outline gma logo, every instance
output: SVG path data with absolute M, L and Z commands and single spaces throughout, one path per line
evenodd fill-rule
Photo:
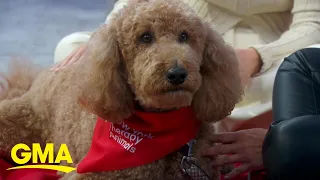
M 44 151 L 43 152 L 39 143 L 36 143 L 32 144 L 32 148 L 25 144 L 20 143 L 14 146 L 11 151 L 11 157 L 14 162 L 20 166 L 13 167 L 6 170 L 23 169 L 31 169 L 35 168 L 40 169 L 44 169 L 55 170 L 67 173 L 71 172 L 76 169 L 72 167 L 59 165 L 54 165 L 56 164 L 60 164 L 61 161 L 67 161 L 67 163 L 73 163 L 73 162 L 66 144 L 61 144 L 61 145 L 58 152 L 56 157 L 54 159 L 54 144 L 52 143 L 47 143 L 44 149 Z M 21 152 L 21 157 L 17 157 L 17 151 L 19 150 L 23 150 L 23 152 Z M 31 159 L 32 164 L 36 164 L 34 165 L 24 165 L 29 162 L 30 162 Z M 43 164 L 38 164 L 38 163 L 42 163 Z

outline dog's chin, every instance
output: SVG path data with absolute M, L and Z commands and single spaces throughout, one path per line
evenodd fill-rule
M 152 95 L 149 95 L 145 97 L 142 97 L 138 98 L 139 101 L 142 107 L 146 110 L 150 110 L 165 111 L 178 109 L 183 107 L 190 106 L 192 102 L 193 97 L 193 93 L 189 91 L 180 89 L 178 90 L 174 90 L 166 91 Z

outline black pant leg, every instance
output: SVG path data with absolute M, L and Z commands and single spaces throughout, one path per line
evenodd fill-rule
M 273 96 L 273 116 L 274 120 L 265 139 L 263 147 L 263 160 L 268 173 L 273 179 L 284 179 L 296 180 L 320 179 L 320 115 L 318 115 L 320 111 L 320 49 L 314 48 L 309 48 L 298 51 L 286 58 L 278 70 L 275 82 Z

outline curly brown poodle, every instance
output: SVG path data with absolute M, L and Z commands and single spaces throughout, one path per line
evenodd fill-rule
M 109 23 L 100 27 L 93 35 L 88 44 L 88 48 L 79 62 L 56 73 L 45 69 L 35 77 L 35 70 L 24 71 L 20 69 L 7 77 L 9 87 L 2 97 L 0 104 L 0 149 L 9 153 L 14 145 L 22 142 L 29 145 L 35 142 L 43 143 L 53 142 L 57 148 L 61 144 L 67 144 L 73 160 L 74 167 L 85 157 L 89 150 L 97 117 L 100 117 L 110 122 L 120 122 L 136 113 L 134 108 L 138 106 L 144 111 L 155 111 L 159 113 L 185 107 L 192 107 L 197 119 L 202 122 L 193 152 L 200 164 L 201 169 L 207 173 L 211 179 L 219 179 L 219 170 L 210 166 L 210 159 L 201 156 L 201 151 L 213 145 L 209 140 L 210 136 L 214 131 L 212 124 L 226 117 L 233 109 L 235 105 L 241 98 L 242 93 L 236 56 L 232 48 L 227 45 L 219 34 L 206 23 L 201 20 L 192 9 L 178 0 L 134 0 L 113 16 Z M 179 151 L 175 151 L 160 159 L 145 165 L 119 170 L 79 174 L 75 171 L 62 175 L 62 179 L 81 180 L 101 179 L 108 180 L 143 180 L 162 179 L 171 180 L 186 179 L 180 168 L 182 155 Z

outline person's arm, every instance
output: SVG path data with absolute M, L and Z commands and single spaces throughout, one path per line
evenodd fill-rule
M 284 33 L 283 33 L 279 39 L 271 43 L 264 45 L 256 45 L 251 47 L 256 49 L 259 54 L 261 59 L 263 63 L 262 67 L 260 71 L 261 73 L 265 71 L 271 67 L 272 63 L 283 58 L 288 55 L 298 50 L 314 44 L 320 43 L 320 0 L 294 0 L 292 11 L 293 18 L 290 26 L 288 30 Z

